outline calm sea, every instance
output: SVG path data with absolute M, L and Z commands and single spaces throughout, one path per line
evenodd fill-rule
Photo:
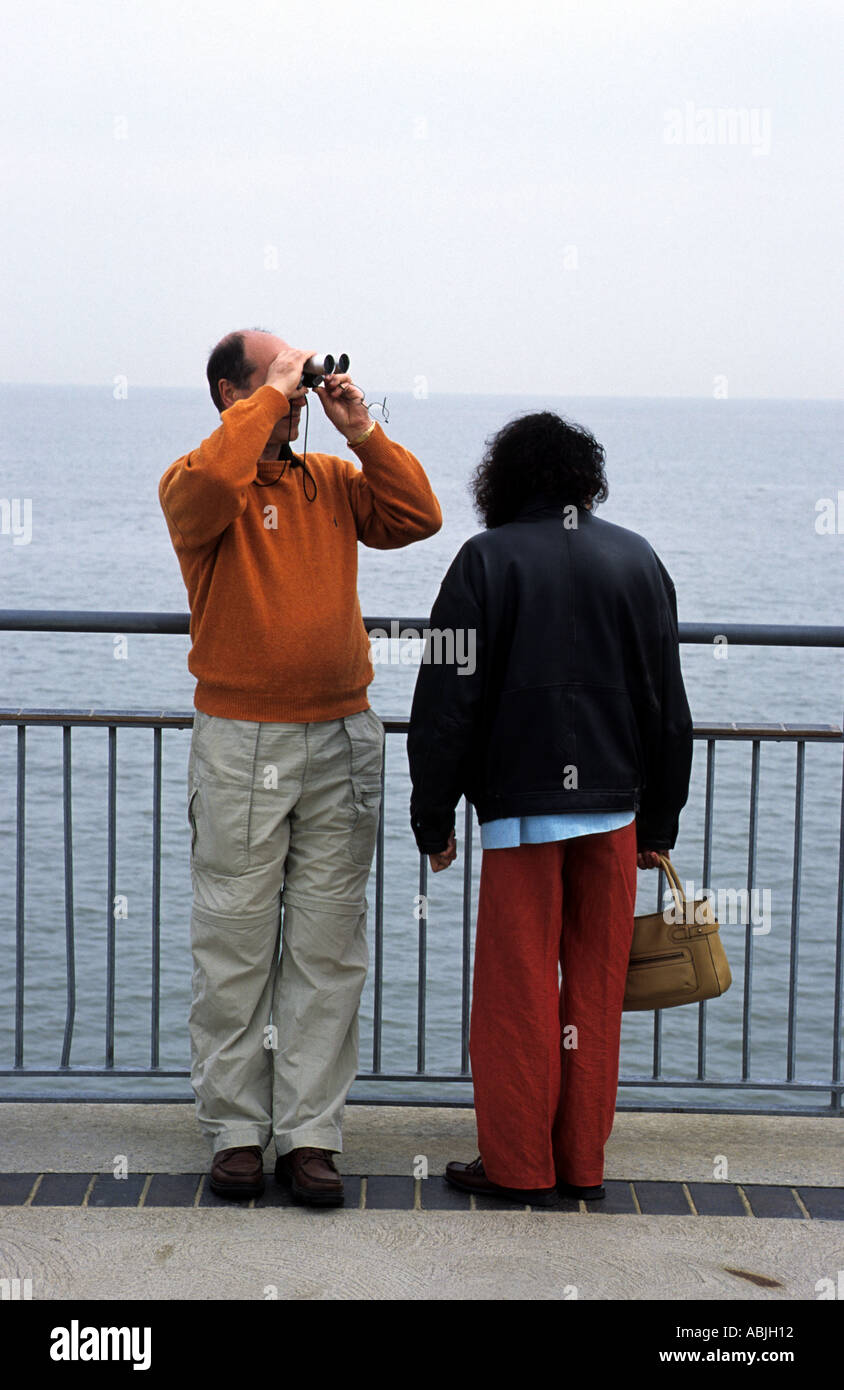
M 420 457 L 444 509 L 444 527 L 434 539 L 394 553 L 360 549 L 359 591 L 365 615 L 427 616 L 446 568 L 464 539 L 478 530 L 466 483 L 489 435 L 514 414 L 550 407 L 589 427 L 606 448 L 610 497 L 598 514 L 644 534 L 676 581 L 680 621 L 841 623 L 843 534 L 822 534 L 816 525 L 820 498 L 838 499 L 844 408 L 839 402 L 530 398 L 390 395 L 387 431 Z M 186 597 L 157 498 L 158 479 L 168 464 L 214 430 L 218 418 L 200 390 L 131 390 L 124 401 L 96 388 L 0 387 L 0 500 L 17 501 L 32 535 L 0 534 L 1 607 L 186 611 Z M 751 1077 L 757 1081 L 785 1070 L 787 999 L 793 917 L 799 919 L 796 1076 L 829 1075 L 841 776 L 841 750 L 808 745 L 800 892 L 793 901 L 795 749 L 773 743 L 762 748 L 756 886 L 769 892 L 769 918 L 753 936 Z M 2 707 L 186 710 L 193 706 L 187 637 L 129 636 L 122 648 L 113 635 L 0 634 Z M 60 730 L 32 730 L 27 738 L 25 1046 L 29 1065 L 56 1065 L 65 1022 L 65 879 L 63 865 Z M 684 647 L 683 668 L 695 720 L 842 722 L 842 652 L 735 647 L 719 660 L 710 647 Z M 118 889 L 125 914 L 117 920 L 116 1064 L 142 1067 L 149 1059 L 152 734 L 125 730 L 118 735 Z M 110 912 L 106 872 L 106 730 L 74 733 L 73 812 L 77 990 L 72 1063 L 102 1065 L 105 1028 L 105 940 Z M 406 817 L 409 792 L 402 738 L 388 739 L 384 934 L 383 1067 L 400 1072 L 416 1068 L 416 1019 L 418 862 Z M 190 995 L 188 843 L 184 789 L 189 733 L 165 734 L 162 882 L 162 1066 L 188 1065 L 186 1021 Z M 460 876 L 456 868 L 429 881 L 427 1066 L 449 1071 L 459 1067 Z M 751 752 L 742 744 L 721 748 L 716 761 L 711 888 L 746 886 Z M 12 1063 L 14 1027 L 15 823 L 15 730 L 0 727 L 0 937 L 4 966 L 0 992 L 0 1066 Z M 707 1010 L 711 1075 L 732 1075 L 739 1065 L 745 926 L 723 927 L 736 984 Z M 407 716 L 415 675 L 412 647 L 392 648 L 393 661 L 379 660 L 369 698 L 383 718 Z M 704 748 L 698 745 L 692 794 L 673 856 L 683 878 L 702 886 Z M 674 1077 L 696 1075 L 697 1009 L 664 1014 L 663 1068 Z M 626 1017 L 621 1068 L 627 1076 L 650 1071 L 652 1016 Z M 313 403 L 308 449 L 343 453 L 342 442 Z M 362 1069 L 371 1063 L 372 983 L 362 1014 Z M 656 874 L 640 874 L 640 911 L 655 904 Z M 3 1082 L 6 1093 L 34 1094 L 39 1082 Z M 651 1100 L 652 1092 L 626 1090 L 620 1101 Z M 139 1081 L 133 1087 L 153 1096 L 162 1089 Z M 414 1094 L 397 1082 L 390 1094 Z

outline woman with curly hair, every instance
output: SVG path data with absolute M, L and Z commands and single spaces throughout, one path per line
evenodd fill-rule
M 422 663 L 415 691 L 407 743 L 412 783 L 411 820 L 417 843 L 437 873 L 456 859 L 455 809 L 462 794 L 474 806 L 481 826 L 482 861 L 476 938 L 470 1044 L 480 1156 L 471 1163 L 449 1162 L 445 1178 L 465 1191 L 542 1204 L 558 1193 L 588 1200 L 603 1197 L 604 1150 L 615 1115 L 623 999 L 633 928 L 637 868 L 656 867 L 657 853 L 674 847 L 691 772 L 692 724 L 680 669 L 674 585 L 645 538 L 593 515 L 607 495 L 603 448 L 587 430 L 546 411 L 515 418 L 492 438 L 471 482 L 475 504 L 486 529 L 463 544 L 444 579 L 429 622 L 437 632 L 467 630 L 475 666 Z

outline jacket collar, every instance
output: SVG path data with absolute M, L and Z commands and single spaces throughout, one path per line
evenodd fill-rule
M 539 494 L 524 504 L 512 520 L 519 520 L 542 514 L 548 515 L 555 514 L 561 514 L 565 504 L 560 502 L 545 494 Z M 588 518 L 592 515 L 591 510 L 582 507 L 577 509 L 579 518 Z

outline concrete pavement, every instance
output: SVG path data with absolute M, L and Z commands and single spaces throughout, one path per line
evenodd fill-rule
M 596 1204 L 567 1210 L 420 1210 L 420 1193 L 433 1192 L 446 1161 L 475 1157 L 474 1113 L 450 1108 L 351 1106 L 346 1111 L 345 1151 L 338 1164 L 346 1174 L 405 1176 L 415 1207 L 392 1210 L 363 1205 L 368 1184 L 358 1184 L 359 1205 L 323 1212 L 291 1207 L 201 1206 L 202 1182 L 193 1205 L 120 1208 L 68 1205 L 8 1205 L 0 1207 L 0 1278 L 29 1280 L 33 1299 L 115 1299 L 456 1300 L 477 1299 L 815 1300 L 844 1271 L 844 1226 L 840 1220 L 813 1218 L 798 1192 L 842 1187 L 844 1130 L 839 1120 L 776 1116 L 619 1114 L 608 1150 L 606 1178 L 635 1193 L 635 1183 L 672 1183 L 689 1195 L 696 1184 L 767 1185 L 790 1194 L 790 1217 L 754 1216 L 746 1199 L 744 1215 L 611 1214 Z M 112 1175 L 116 1158 L 123 1155 L 130 1174 L 204 1174 L 209 1160 L 189 1105 L 7 1104 L 0 1106 L 0 1173 Z

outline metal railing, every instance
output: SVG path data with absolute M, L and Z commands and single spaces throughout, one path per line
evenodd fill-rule
M 161 1064 L 163 731 L 191 728 L 193 712 L 0 709 L 0 726 L 16 727 L 15 800 L 14 1036 L 11 1065 L 0 1065 L 0 1078 L 105 1079 L 186 1079 L 188 1068 Z M 803 939 L 803 949 L 814 951 L 813 968 L 834 971 L 828 1024 L 822 1025 L 831 1064 L 826 1069 L 817 1058 L 814 1076 L 798 1075 L 798 1024 L 801 903 L 807 744 L 843 746 L 844 734 L 838 725 L 734 724 L 695 725 L 694 738 L 707 749 L 702 812 L 703 884 L 709 884 L 713 857 L 716 751 L 721 744 L 750 744 L 750 780 L 745 891 L 749 896 L 757 887 L 761 746 L 781 742 L 795 747 L 791 904 L 788 941 L 785 1064 L 783 1075 L 757 1075 L 753 1055 L 755 929 L 749 915 L 745 927 L 742 959 L 730 962 L 742 977 L 739 1033 L 726 1041 L 742 1055 L 738 1074 L 715 1075 L 710 1067 L 712 1040 L 706 1003 L 672 1014 L 696 1015 L 695 1075 L 665 1074 L 665 1013 L 653 1014 L 650 1073 L 621 1074 L 620 1089 L 743 1094 L 770 1092 L 788 1100 L 787 1113 L 841 1114 L 844 1088 L 841 1071 L 842 1003 L 844 996 L 844 768 L 837 833 L 836 895 L 826 894 L 829 917 L 819 944 Z M 62 730 L 61 772 L 65 1005 L 64 1027 L 58 1063 L 30 1065 L 25 1046 L 27 930 L 27 731 L 45 725 Z M 118 830 L 118 732 L 126 728 L 150 730 L 152 734 L 149 1063 L 126 1067 L 115 1063 L 117 927 L 113 908 L 117 886 Z M 459 1053 L 453 1069 L 428 1065 L 429 932 L 426 912 L 419 916 L 416 946 L 415 1069 L 387 1066 L 384 1061 L 385 917 L 386 848 L 383 795 L 374 866 L 373 950 L 370 1064 L 357 1080 L 380 1089 L 362 1098 L 443 1104 L 448 1090 L 459 1093 L 459 1105 L 471 1102 L 468 1043 L 475 869 L 472 809 L 464 805 L 462 890 L 460 906 Z M 77 916 L 74 899 L 73 730 L 101 728 L 107 732 L 106 863 L 104 891 L 105 939 L 105 1027 L 102 1065 L 78 1065 L 71 1062 L 77 1007 Z M 0 612 L 0 630 L 95 632 L 187 632 L 188 617 L 180 614 Z M 826 647 L 844 647 L 844 628 L 724 624 L 680 624 L 681 642 Z M 394 622 L 404 637 L 423 632 L 426 620 L 369 618 L 366 628 L 390 631 Z M 185 1099 L 190 1093 L 168 1096 L 94 1090 L 85 1099 Z M 428 868 L 426 856 L 418 856 L 418 898 L 428 901 Z M 11 1090 L 0 1099 L 82 1098 L 63 1091 L 27 1096 Z M 405 720 L 384 720 L 389 737 L 406 733 Z M 384 1087 L 403 1087 L 403 1095 L 386 1094 Z M 662 902 L 663 877 L 660 871 L 657 902 Z M 665 1108 L 643 1102 L 629 1108 Z M 670 1109 L 712 1108 L 671 1104 Z M 809 1096 L 797 1109 L 794 1097 Z

